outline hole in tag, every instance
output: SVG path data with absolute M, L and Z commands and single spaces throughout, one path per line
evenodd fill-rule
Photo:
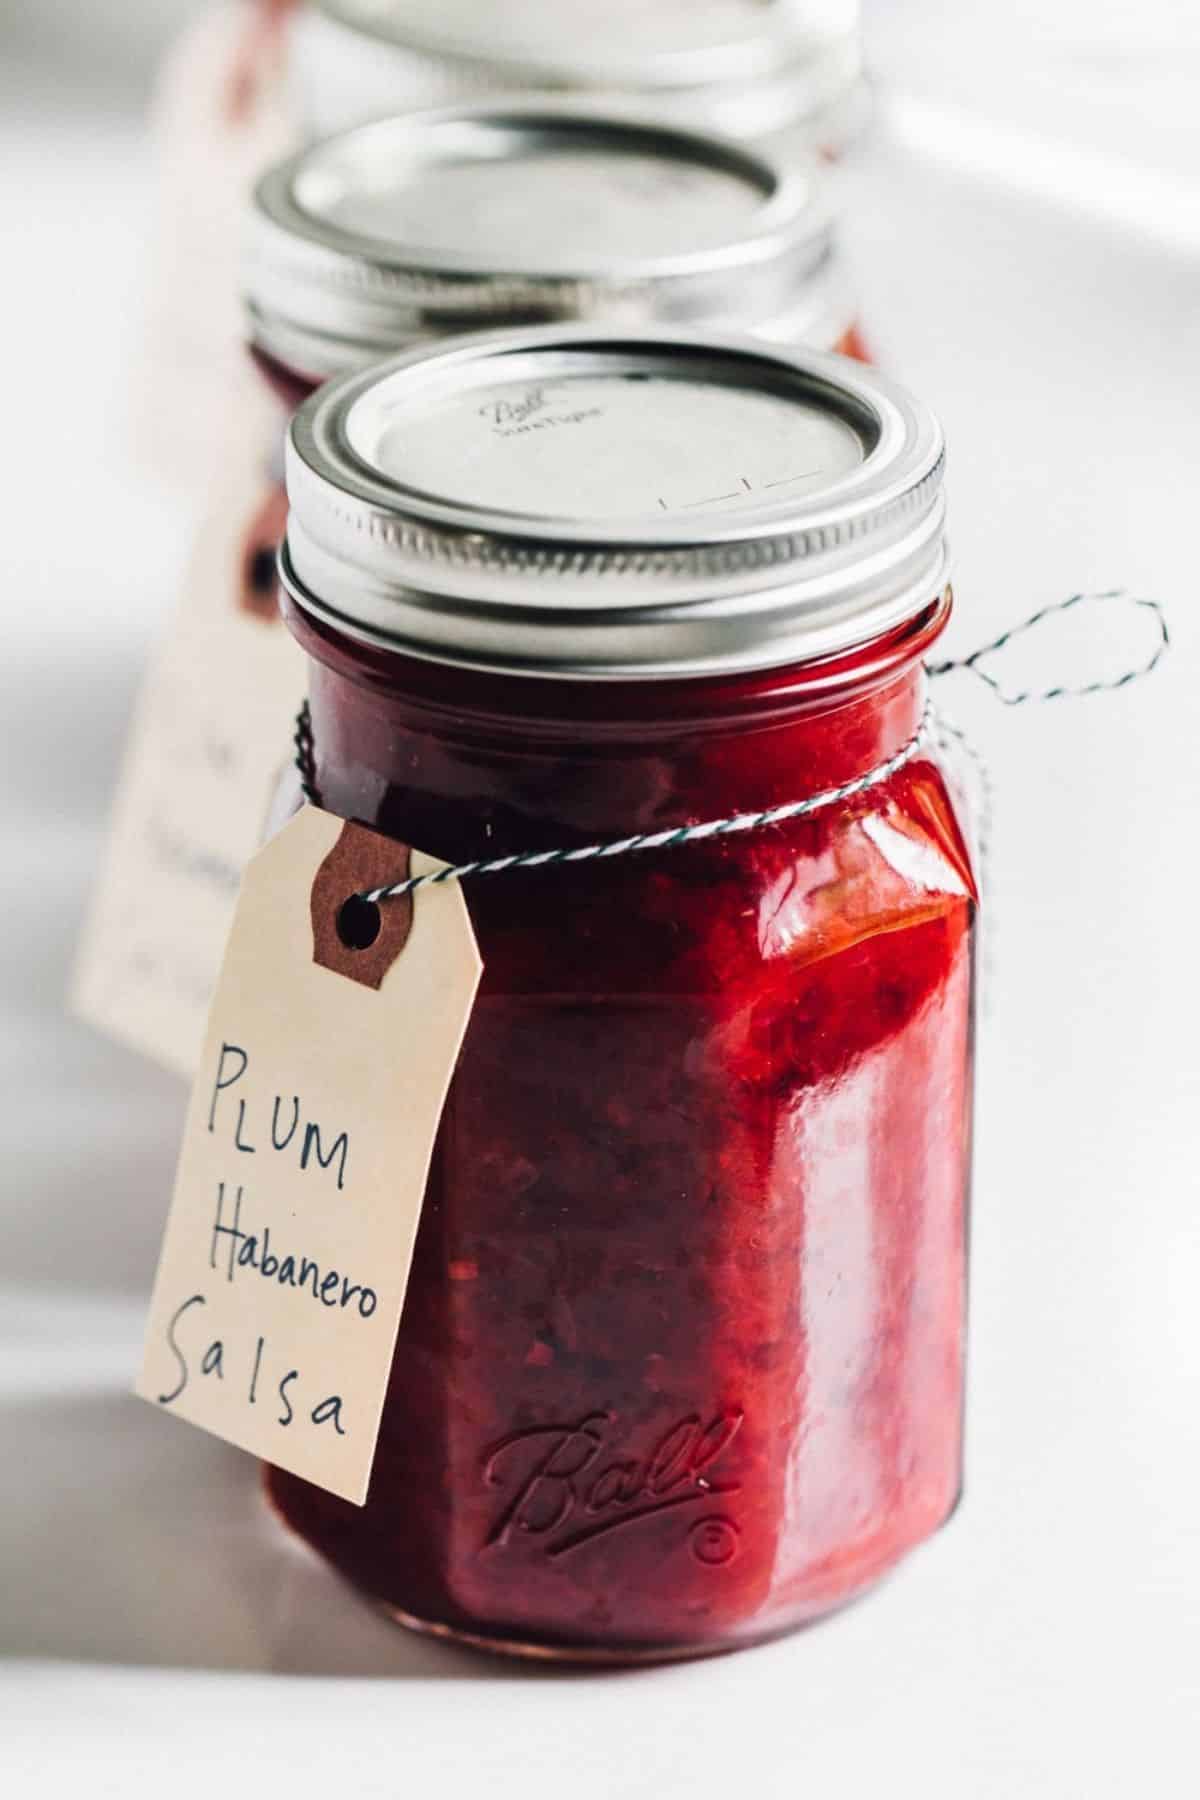
M 249 586 L 255 594 L 264 595 L 272 594 L 275 588 L 277 555 L 275 547 L 270 545 L 261 545 L 251 549 L 247 573 Z
M 382 836 L 355 822 L 344 822 L 336 842 L 321 863 L 311 885 L 310 906 L 314 961 L 323 968 L 377 992 L 406 946 L 412 927 L 414 913 L 411 893 L 394 894 L 394 887 L 410 879 L 411 853 L 407 845 Z M 367 897 L 383 889 L 392 893 L 382 907 Z
M 339 939 L 346 948 L 355 951 L 365 951 L 375 943 L 381 930 L 382 920 L 379 905 L 356 894 L 344 901 L 337 914 L 336 927 Z

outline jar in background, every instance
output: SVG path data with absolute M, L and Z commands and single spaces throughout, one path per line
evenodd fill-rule
M 887 779 L 804 818 L 645 854 L 482 878 L 463 887 L 485 969 L 437 1140 L 367 1504 L 360 1510 L 275 1469 L 266 1478 L 278 1514 L 350 1580 L 409 1625 L 496 1649 L 587 1660 L 659 1659 L 728 1649 L 811 1621 L 867 1589 L 949 1516 L 959 1496 L 976 891 L 964 834 L 938 758 L 923 743 L 924 660 L 949 616 L 939 427 L 901 388 L 848 361 L 734 338 L 574 328 L 465 338 L 329 384 L 295 416 L 288 447 L 287 618 L 309 659 L 316 784 L 323 806 L 450 861 L 588 844 L 776 807 L 848 783 L 898 757 Z
M 256 186 L 242 287 L 252 353 L 288 413 L 322 381 L 415 343 L 474 328 L 567 320 L 724 325 L 864 357 L 836 241 L 836 217 L 825 172 L 812 163 L 787 169 L 769 155 L 705 134 L 682 132 L 576 105 L 515 101 L 381 120 L 307 149 L 274 166 Z M 275 480 L 252 514 L 242 556 L 244 605 L 269 614 L 276 608 L 275 555 L 287 506 Z
M 298 112 L 317 135 L 387 113 L 510 92 L 616 97 L 638 105 L 665 124 L 716 131 L 774 148 L 786 158 L 841 148 L 861 126 L 866 109 L 857 0 L 310 0 L 296 19 L 292 50 Z
M 861 355 L 827 175 L 814 163 L 788 169 L 772 156 L 705 133 L 684 131 L 575 104 L 514 101 L 382 119 L 305 149 L 274 166 L 256 185 L 242 286 L 251 347 L 290 408 L 322 381 L 413 344 L 474 328 L 570 320 L 731 328 Z

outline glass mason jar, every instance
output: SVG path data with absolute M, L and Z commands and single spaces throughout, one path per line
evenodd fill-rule
M 242 284 L 252 353 L 290 410 L 322 381 L 414 344 L 477 328 L 575 320 L 746 329 L 773 339 L 862 354 L 837 241 L 837 218 L 827 177 L 816 163 L 786 168 L 776 157 L 700 131 L 685 131 L 576 103 L 513 100 L 379 120 L 296 153 L 268 170 L 255 189 Z
M 768 153 L 576 104 L 513 101 L 378 121 L 302 151 L 273 167 L 256 186 L 242 283 L 251 354 L 282 406 L 280 424 L 320 382 L 402 348 L 473 328 L 571 320 L 723 326 L 866 357 L 837 247 L 837 222 L 827 180 L 819 166 L 786 168 Z M 242 546 L 242 605 L 269 617 L 276 611 L 275 557 L 286 509 L 278 470 L 251 511 Z
M 501 1650 L 590 1660 L 680 1657 L 735 1647 L 811 1621 L 864 1591 L 951 1515 L 960 1483 L 976 888 L 964 831 L 937 755 L 923 739 L 924 659 L 949 616 L 939 427 L 895 384 L 840 358 L 770 349 L 746 339 L 563 329 L 469 338 L 330 384 L 296 415 L 288 447 L 287 620 L 309 657 L 315 781 L 323 806 L 451 861 L 603 842 L 782 806 L 877 773 L 868 787 L 788 822 L 590 863 L 483 876 L 463 887 L 485 970 L 439 1132 L 367 1505 L 360 1510 L 273 1469 L 266 1478 L 278 1514 L 353 1582 L 407 1624 Z
M 786 158 L 842 148 L 862 125 L 866 106 L 857 0 L 382 0 L 309 0 L 296 21 L 291 48 L 297 111 L 317 136 L 387 113 L 504 93 L 537 92 L 622 99 L 639 105 L 667 124 L 710 130 L 772 147 Z

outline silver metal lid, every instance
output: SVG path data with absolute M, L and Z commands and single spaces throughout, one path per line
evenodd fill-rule
M 356 367 L 391 350 L 479 325 L 583 320 L 720 325 L 796 334 L 827 348 L 850 322 L 832 245 L 832 212 L 819 168 L 792 169 L 720 138 L 676 131 L 577 104 L 513 102 L 383 119 L 308 148 L 272 168 L 257 185 L 243 278 L 253 340 L 289 366 L 318 379 Z
M 866 642 L 917 615 L 946 585 L 941 431 L 933 415 L 893 382 L 837 356 L 777 349 L 745 337 L 570 328 L 474 335 L 332 382 L 299 409 L 288 436 L 287 477 L 291 511 L 281 565 L 286 584 L 303 609 L 353 637 L 445 663 L 512 673 L 597 678 L 682 676 L 770 667 L 832 654 Z
M 294 51 L 303 110 L 320 133 L 396 110 L 516 90 L 615 95 L 652 101 L 655 116 L 670 124 L 693 125 L 755 140 L 798 130 L 810 145 L 828 142 L 831 117 L 862 84 L 858 0 L 312 0 L 299 22 Z

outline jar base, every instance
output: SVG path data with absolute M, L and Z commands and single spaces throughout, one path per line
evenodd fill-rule
M 896 1566 L 893 1561 L 853 1590 L 807 1616 L 712 1643 L 616 1646 L 577 1646 L 525 1640 L 472 1632 L 462 1627 L 421 1618 L 390 1603 L 377 1601 L 376 1606 L 393 1622 L 413 1632 L 451 1645 L 491 1656 L 535 1663 L 598 1668 L 646 1666 L 705 1660 L 772 1643 L 815 1627 L 872 1595 Z
M 268 1466 L 263 1465 L 261 1491 L 267 1510 L 278 1528 L 333 1570 L 357 1595 L 388 1620 L 412 1633 L 444 1643 L 447 1647 L 520 1662 L 593 1669 L 650 1666 L 711 1659 L 771 1643 L 819 1625 L 874 1594 L 904 1557 L 895 1555 L 861 1570 L 857 1581 L 837 1597 L 787 1621 L 733 1635 L 716 1642 L 683 1644 L 577 1645 L 534 1640 L 472 1631 L 464 1626 L 421 1617 L 370 1592 L 325 1556 L 290 1518 L 271 1489 Z
M 381 1608 L 386 1616 L 406 1629 L 458 1647 L 493 1656 L 543 1664 L 550 1663 L 584 1667 L 625 1667 L 707 1659 L 786 1634 L 788 1628 L 758 1637 L 717 1645 L 645 1647 L 574 1647 L 490 1636 L 471 1632 L 459 1627 L 422 1619 L 399 1608 L 383 1603 Z

